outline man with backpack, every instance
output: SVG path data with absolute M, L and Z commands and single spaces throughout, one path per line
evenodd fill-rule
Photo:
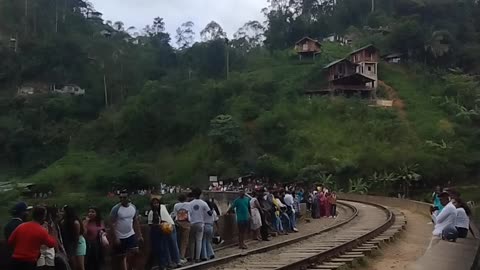
M 184 194 L 180 194 L 178 197 L 178 202 L 174 206 L 173 213 L 172 211 L 172 216 L 175 220 L 176 225 L 178 229 L 179 245 L 180 243 L 179 247 L 180 255 L 183 262 L 186 258 L 186 252 L 189 242 L 189 237 L 191 228 L 190 219 L 190 205 L 187 201 L 187 196 Z

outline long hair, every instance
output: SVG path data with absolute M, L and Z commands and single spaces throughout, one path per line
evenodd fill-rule
M 460 198 L 456 198 L 455 200 L 459 206 L 459 207 L 464 209 L 467 215 L 468 216 L 470 217 L 472 213 L 469 206 L 461 199 Z
M 95 207 L 89 207 L 88 211 L 89 210 L 94 210 L 96 214 L 95 220 L 94 221 L 98 227 L 100 227 L 102 223 L 103 219 L 100 211 L 99 208 Z
M 151 211 L 153 212 L 153 220 L 152 220 L 155 225 L 161 221 L 160 213 L 161 207 L 162 202 L 160 198 L 152 198 L 150 202 Z M 159 206 L 157 210 L 154 206 L 154 202 L 158 200 Z
M 46 208 L 47 212 L 47 220 L 49 223 L 52 222 L 57 223 L 58 221 L 58 208 L 56 207 L 51 206 L 47 206 Z
M 73 207 L 67 206 L 64 207 L 63 227 L 66 235 L 67 235 L 72 239 L 78 242 L 78 240 L 79 236 L 84 234 L 84 229 L 82 223 L 78 217 Z M 80 225 L 80 231 L 78 236 L 76 233 L 75 224 L 76 220 Z

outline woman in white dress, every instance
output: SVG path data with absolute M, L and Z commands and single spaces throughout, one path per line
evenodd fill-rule
M 254 232 L 254 236 L 257 240 L 262 241 L 260 230 L 260 229 L 262 225 L 261 213 L 260 215 L 261 208 L 260 204 L 257 198 L 256 199 L 256 194 L 254 191 L 252 194 L 252 199 L 250 200 L 251 216 L 252 214 L 251 224 L 251 228 Z

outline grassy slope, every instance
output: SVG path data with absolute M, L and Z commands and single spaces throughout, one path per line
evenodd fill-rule
M 241 82 L 251 86 L 258 86 L 265 82 L 275 82 L 276 87 L 271 94 L 276 97 L 275 102 L 270 109 L 260 111 L 259 117 L 255 120 L 243 123 L 247 142 L 243 146 L 256 157 L 265 153 L 258 144 L 258 134 L 262 120 L 269 115 L 277 117 L 286 131 L 281 148 L 270 153 L 278 156 L 281 161 L 296 171 L 306 166 L 322 163 L 334 163 L 340 166 L 355 164 L 361 168 L 368 168 L 359 172 L 362 177 L 376 170 L 393 169 L 402 161 L 409 162 L 409 153 L 414 152 L 427 140 L 435 140 L 442 137 L 445 133 L 446 116 L 430 97 L 435 93 L 436 83 L 427 78 L 416 76 L 404 68 L 386 65 L 381 65 L 380 78 L 396 89 L 407 104 L 406 110 L 413 133 L 406 131 L 406 125 L 399 118 L 394 110 L 367 107 L 365 103 L 355 99 L 346 100 L 341 98 L 333 100 L 319 98 L 309 101 L 299 94 L 306 86 L 306 82 L 321 83 L 323 65 L 337 58 L 343 57 L 351 49 L 326 43 L 324 47 L 324 52 L 315 64 L 299 63 L 288 51 L 271 56 L 256 57 L 247 71 L 232 73 L 231 81 L 218 81 L 218 87 L 230 88 L 230 82 Z M 89 152 L 84 153 L 71 151 L 68 155 L 48 168 L 32 176 L 29 180 L 46 183 L 55 183 L 63 191 L 92 189 L 91 184 L 100 181 L 113 181 L 118 176 L 140 168 L 147 171 L 150 176 L 157 180 L 177 182 L 204 181 L 213 160 L 219 156 L 218 149 L 205 134 L 197 133 L 192 141 L 176 148 L 153 149 L 150 153 L 133 157 L 124 153 L 108 156 L 99 153 Z M 227 100 L 227 113 L 238 116 L 236 106 L 241 98 L 252 95 L 252 90 L 242 90 Z M 227 164 L 221 164 L 227 168 L 226 174 L 233 176 L 240 174 L 239 165 L 229 157 L 220 157 Z
M 439 81 L 434 78 L 425 77 L 425 74 L 418 74 L 401 66 L 389 65 L 384 64 L 380 66 L 380 78 L 397 90 L 399 95 L 405 102 L 408 119 L 418 136 L 423 140 L 430 139 L 434 139 L 452 131 L 448 129 L 449 123 L 446 113 L 433 101 L 432 97 L 439 94 L 439 89 L 442 87 Z

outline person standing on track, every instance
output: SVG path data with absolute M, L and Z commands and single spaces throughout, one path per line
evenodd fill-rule
M 63 214 L 63 219 L 60 224 L 65 249 L 71 266 L 73 270 L 84 270 L 85 268 L 84 260 L 86 255 L 86 248 L 87 250 L 86 242 L 84 236 L 84 228 L 83 224 L 80 220 L 76 214 L 74 209 L 69 206 L 64 206 L 62 210 Z
M 16 270 L 32 270 L 36 269 L 37 260 L 40 256 L 40 250 L 42 245 L 52 248 L 56 245 L 56 241 L 42 225 L 45 221 L 47 212 L 45 208 L 41 207 L 35 207 L 32 212 L 33 221 L 24 223 L 18 226 L 13 232 L 8 239 L 8 245 L 13 247 L 13 254 L 11 260 L 11 269 Z
M 269 227 L 268 218 L 270 214 L 270 211 L 272 207 L 270 203 L 269 202 L 265 200 L 263 192 L 260 189 L 257 194 L 257 198 L 259 203 L 261 207 L 261 212 L 260 210 L 262 225 L 260 230 L 262 239 L 264 241 L 270 241 L 269 236 Z
M 289 218 L 290 222 L 290 226 L 289 230 L 296 232 L 298 232 L 298 230 L 296 227 L 296 218 L 294 206 L 294 198 L 290 191 L 286 191 L 286 193 L 284 197 L 284 202 L 287 208 L 286 212 Z
M 180 194 L 178 197 L 178 203 L 175 204 L 173 210 L 172 215 L 178 228 L 179 249 L 182 262 L 186 260 L 186 251 L 189 244 L 190 231 L 191 227 L 190 220 L 190 206 L 188 201 L 187 203 L 187 196 L 184 194 Z
M 200 262 L 201 256 L 202 244 L 204 232 L 204 223 L 205 225 L 204 216 L 207 215 L 212 216 L 213 213 L 207 203 L 200 199 L 202 191 L 198 188 L 194 188 L 192 191 L 192 195 L 194 199 L 189 203 L 190 207 L 190 221 L 191 225 L 190 236 L 190 247 L 189 245 L 190 253 L 190 259 L 196 262 Z
M 83 223 L 86 231 L 87 253 L 85 265 L 87 270 L 101 270 L 104 262 L 104 255 L 103 248 L 107 243 L 105 235 L 105 226 L 101 214 L 100 210 L 96 207 L 90 207 L 88 210 L 88 214 Z
M 130 268 L 136 269 L 137 265 L 137 259 L 139 252 L 139 243 L 143 243 L 143 239 L 138 220 L 136 207 L 130 202 L 128 191 L 124 190 L 119 195 L 120 202 L 112 208 L 110 215 L 111 223 L 111 232 L 115 233 L 111 236 L 114 240 L 114 251 L 119 261 L 119 267 L 115 269 L 126 270 Z M 128 268 L 126 263 L 130 264 Z
M 322 187 L 322 191 L 319 192 L 319 209 L 320 207 L 319 215 L 320 217 L 324 217 L 326 213 L 325 214 L 326 198 Z
M 209 213 L 204 214 L 204 233 L 202 241 L 201 260 L 204 261 L 215 258 L 215 254 L 213 248 L 214 226 L 215 219 L 217 216 L 212 202 L 210 201 L 206 201 L 212 213 L 212 215 L 207 214 Z
M 249 230 L 249 225 L 251 217 L 250 199 L 245 196 L 245 191 L 241 188 L 239 197 L 234 201 L 229 210 L 235 210 L 236 216 L 236 221 L 238 226 L 239 236 L 239 249 L 246 249 L 248 248 L 244 242 L 247 234 Z
M 254 191 L 252 194 L 252 198 L 250 201 L 250 206 L 252 215 L 251 222 L 251 228 L 254 233 L 254 239 L 259 240 L 257 241 L 262 241 L 262 239 L 260 229 L 262 225 L 262 221 L 261 214 L 262 209 L 260 204 L 257 198 L 257 192 L 259 191 Z
M 329 200 L 331 207 L 331 209 L 330 213 L 333 218 L 336 218 L 337 216 L 336 207 L 337 209 L 337 197 L 336 192 L 332 192 L 330 198 L 329 196 Z
M 10 236 L 16 228 L 27 220 L 28 214 L 31 208 L 24 202 L 18 202 L 10 211 L 12 216 L 11 220 L 5 225 L 4 230 L 4 236 L 6 240 L 8 240 Z M 9 260 L 11 256 L 13 252 L 13 251 L 9 246 L 7 249 L 8 254 L 8 258 Z M 9 265 L 9 263 L 7 260 L 7 265 Z
M 328 193 L 328 189 L 325 189 L 325 196 L 324 209 L 325 217 L 330 218 L 331 218 L 331 210 L 330 197 L 331 195 L 329 191 Z

